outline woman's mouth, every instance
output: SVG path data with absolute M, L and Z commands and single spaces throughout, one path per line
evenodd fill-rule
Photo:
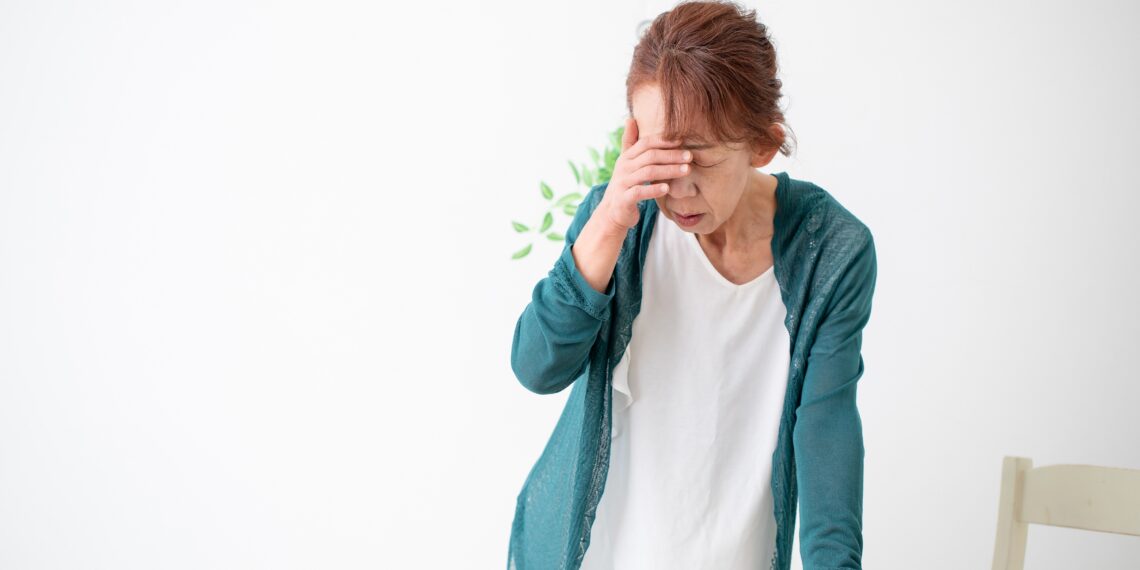
M 684 227 L 691 227 L 696 225 L 704 215 L 700 213 L 687 216 L 674 212 L 677 219 L 678 223 Z

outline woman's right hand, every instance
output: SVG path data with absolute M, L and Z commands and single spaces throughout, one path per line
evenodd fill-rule
M 623 233 L 637 225 L 640 215 L 638 207 L 639 202 L 646 199 L 655 199 L 668 193 L 668 185 L 664 180 L 684 176 L 690 172 L 691 151 L 672 148 L 680 145 L 680 141 L 665 140 L 659 137 L 638 138 L 637 122 L 627 116 L 622 139 L 622 152 L 616 162 L 609 183 L 595 214 L 605 216 L 610 225 Z

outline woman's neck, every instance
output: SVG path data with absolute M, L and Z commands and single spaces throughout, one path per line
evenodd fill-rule
M 736 210 L 731 217 L 714 232 L 696 235 L 701 243 L 720 252 L 727 253 L 748 252 L 761 245 L 769 245 L 774 231 L 774 219 L 777 206 L 776 197 L 777 180 L 775 176 L 754 169 L 747 187 Z

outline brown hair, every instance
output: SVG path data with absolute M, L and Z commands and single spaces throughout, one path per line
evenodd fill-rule
M 787 157 L 791 152 L 783 110 L 778 106 L 782 83 L 776 76 L 778 68 L 775 51 L 766 26 L 757 19 L 755 10 L 746 10 L 734 2 L 723 0 L 685 0 L 654 19 L 635 47 L 627 80 L 627 106 L 632 116 L 632 95 L 642 84 L 655 83 L 660 87 L 665 109 L 665 138 L 692 140 L 698 142 L 747 142 L 756 150 L 776 148 Z M 778 124 L 777 135 L 771 131 L 772 124 Z

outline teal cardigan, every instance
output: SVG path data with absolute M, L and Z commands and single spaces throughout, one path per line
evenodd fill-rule
M 862 331 L 869 318 L 876 278 L 876 254 L 870 230 L 820 186 L 777 172 L 777 204 L 771 245 L 775 272 L 787 314 L 785 322 L 792 343 L 786 393 L 772 465 L 771 485 L 778 528 L 772 570 L 788 570 L 797 502 L 801 511 L 800 554 L 804 570 L 861 569 L 862 539 L 863 440 L 860 416 L 856 404 L 856 386 L 865 369 L 861 353 Z M 570 249 L 605 192 L 608 182 L 593 186 L 580 204 L 566 235 L 563 249 L 547 276 L 540 280 L 516 325 L 511 353 L 511 366 L 521 385 L 537 394 L 552 394 L 573 386 L 549 440 L 518 494 L 508 549 L 508 570 L 579 569 L 590 540 L 590 531 L 605 484 L 610 456 L 613 370 L 625 352 L 640 305 L 642 268 L 658 211 L 656 200 L 640 201 L 640 222 L 626 234 L 613 275 L 604 293 L 593 289 L 578 270 Z

